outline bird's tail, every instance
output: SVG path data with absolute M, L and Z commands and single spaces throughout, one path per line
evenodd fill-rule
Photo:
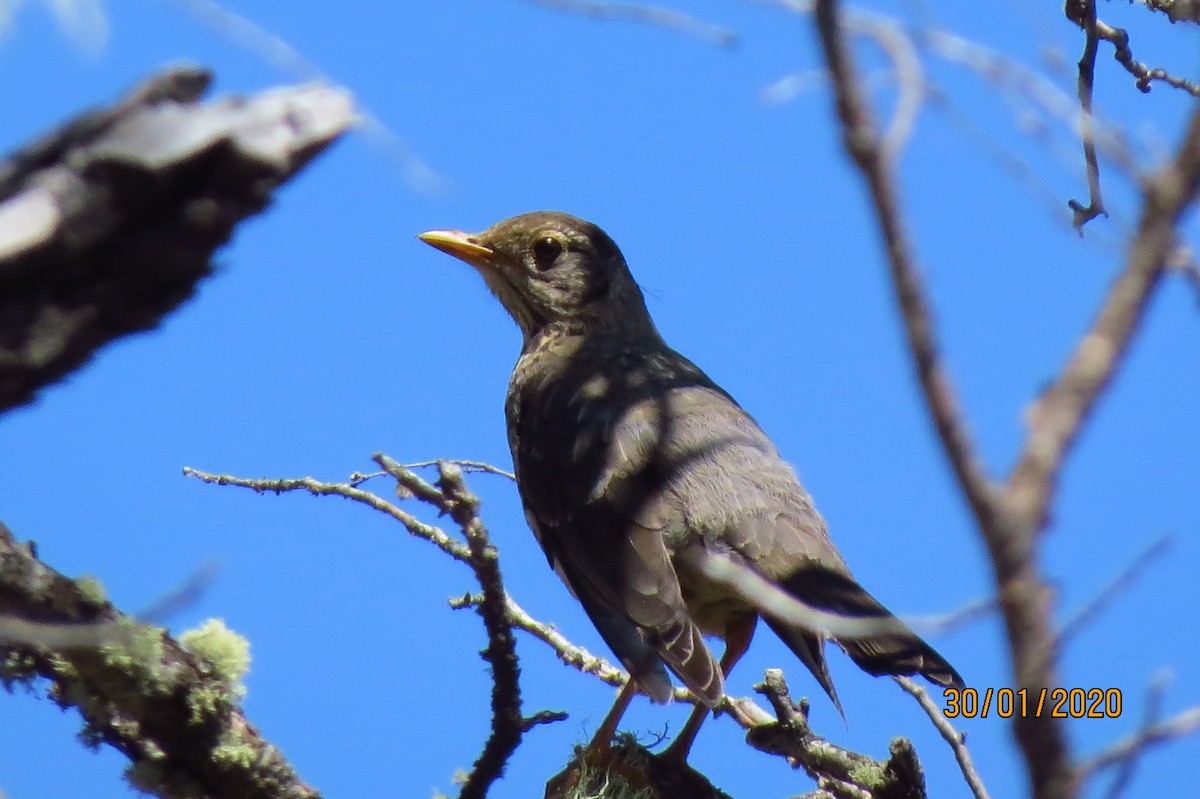
M 964 682 L 955 669 L 919 636 L 897 620 L 889 611 L 849 576 L 813 565 L 799 570 L 780 583 L 780 587 L 802 602 L 814 608 L 850 618 L 887 620 L 888 632 L 857 638 L 833 639 L 861 669 L 875 676 L 920 674 L 932 682 L 945 687 L 964 688 Z M 841 708 L 824 658 L 822 638 L 817 633 L 767 617 L 768 624 L 811 671 L 841 713 Z
M 768 625 L 805 665 L 825 691 L 843 719 L 847 718 L 832 680 L 824 654 L 824 639 L 819 635 L 808 630 L 765 616 L 765 620 Z

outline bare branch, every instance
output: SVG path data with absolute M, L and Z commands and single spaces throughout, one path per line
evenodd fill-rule
M 1110 26 L 1099 20 L 1096 25 L 1098 37 L 1112 43 L 1114 50 L 1114 58 L 1136 79 L 1135 86 L 1144 93 L 1150 92 L 1154 81 L 1158 81 L 1185 92 L 1195 97 L 1200 97 L 1200 84 L 1173 75 L 1163 68 L 1151 68 L 1135 59 L 1129 43 L 1129 36 L 1126 30 Z
M 471 556 L 471 565 L 483 593 L 478 608 L 488 636 L 488 645 L 482 654 L 491 667 L 493 682 L 491 703 L 493 728 L 484 748 L 460 791 L 460 799 L 485 799 L 490 787 L 502 774 L 508 760 L 519 744 L 528 726 L 521 712 L 520 670 L 513 636 L 506 609 L 506 595 L 499 566 L 498 555 L 478 514 L 479 500 L 466 488 L 461 469 L 451 464 L 439 464 L 439 488 L 448 502 L 447 511 L 466 537 Z M 383 456 L 377 456 L 377 462 L 387 470 Z
M 1145 181 L 1141 220 L 1123 272 L 1115 282 L 1091 330 L 1083 338 L 1062 373 L 1034 406 L 1026 443 L 1009 480 L 1003 517 L 983 528 L 1004 607 L 1016 686 L 1032 690 L 1055 685 L 1055 637 L 1050 628 L 1050 591 L 1040 573 L 1036 555 L 1037 533 L 1043 528 L 1068 451 L 1105 387 L 1114 375 L 1161 278 L 1174 243 L 1176 221 L 1200 190 L 1200 111 L 1195 112 L 1175 161 Z M 1076 775 L 1071 768 L 1061 723 L 1049 717 L 1018 717 L 1014 724 L 1025 755 L 1035 795 L 1046 797 L 1072 797 L 1077 790 Z
M 368 491 L 361 490 L 349 483 L 328 483 L 309 478 L 273 479 L 256 479 L 208 473 L 184 466 L 183 474 L 213 485 L 244 487 L 259 493 L 273 493 L 278 494 L 295 491 L 305 491 L 316 496 L 339 496 L 359 502 L 394 518 L 404 526 L 410 534 L 430 542 L 457 561 L 470 564 L 470 552 L 466 545 L 450 537 L 441 528 L 426 524 L 404 510 Z
M 706 40 L 722 47 L 732 47 L 738 43 L 739 37 L 735 32 L 698 19 L 677 10 L 656 6 L 632 3 L 610 2 L 603 0 L 526 0 L 532 4 L 556 10 L 583 15 L 601 21 L 616 20 L 637 22 L 670 29 Z
M 228 240 L 236 224 L 265 208 L 273 191 L 346 131 L 353 119 L 348 95 L 327 86 L 292 87 L 206 104 L 199 102 L 212 77 L 205 69 L 183 66 L 157 75 L 114 106 L 84 114 L 0 164 L 0 371 L 0 411 L 30 401 L 41 387 L 64 377 L 113 339 L 154 327 L 193 293 L 198 282 L 210 273 L 212 253 Z
M 1089 205 L 1085 206 L 1074 198 L 1067 203 L 1073 214 L 1073 226 L 1081 236 L 1084 224 L 1098 216 L 1107 215 L 1103 205 L 1099 177 L 1099 165 L 1096 152 L 1095 133 L 1095 122 L 1093 110 L 1094 71 L 1099 39 L 1095 0 L 1068 0 L 1064 7 L 1068 18 L 1080 25 L 1086 33 L 1084 51 L 1078 63 L 1078 96 L 1082 111 L 1081 122 L 1081 133 L 1089 192 Z
M 890 171 L 859 88 L 854 66 L 843 36 L 835 0 L 818 0 L 815 7 L 816 23 L 833 85 L 845 148 L 867 182 L 884 243 L 920 384 L 942 443 L 990 552 L 1012 652 L 1016 682 L 1022 687 L 1038 687 L 1054 684 L 1053 663 L 1044 656 L 1053 649 L 1049 623 L 1048 593 L 1034 557 L 1032 527 L 1023 530 L 1014 524 L 1014 514 L 979 464 L 938 359 L 928 307 L 903 225 Z M 1065 799 L 1074 795 L 1074 777 L 1061 724 L 1054 719 L 1017 719 L 1016 733 L 1024 755 L 1034 796 L 1038 799 Z
M 405 465 L 408 469 L 433 467 L 443 463 L 456 465 L 467 473 L 486 473 L 504 477 L 515 482 L 516 478 L 514 473 L 481 461 L 456 459 L 437 459 L 439 460 L 417 462 Z
M 350 483 L 322 483 L 311 478 L 291 479 L 252 479 L 208 474 L 189 468 L 184 473 L 214 484 L 244 487 L 259 492 L 305 491 L 318 496 L 341 496 L 363 503 L 400 521 L 411 533 L 432 543 L 448 555 L 475 568 L 474 553 L 439 528 L 423 524 L 391 503 Z M 504 623 L 525 631 L 549 646 L 564 663 L 584 673 L 593 675 L 611 686 L 624 686 L 630 676 L 607 661 L 572 643 L 554 628 L 531 617 L 512 597 L 502 593 L 502 598 L 485 599 L 485 594 L 468 594 L 450 601 L 451 607 L 458 608 L 504 605 Z M 798 746 L 826 752 L 842 751 L 814 736 L 797 743 L 794 735 L 764 729 L 779 721 L 750 699 L 724 696 L 720 708 L 740 726 L 762 736 L 762 751 L 790 756 L 793 748 Z M 373 457 L 386 473 L 394 477 L 406 496 L 414 497 L 453 517 L 461 525 L 472 526 L 475 510 L 460 510 L 459 503 L 466 502 L 466 507 L 473 508 L 473 501 L 456 500 L 454 490 L 443 481 L 438 486 L 430 483 L 387 456 L 377 455 Z M 849 752 L 841 756 L 844 763 L 851 757 L 861 758 L 857 762 L 880 769 L 892 767 L 896 775 L 885 778 L 893 782 L 912 779 L 904 764 L 917 764 L 904 743 L 893 752 L 892 760 L 882 763 Z M 524 732 L 537 724 L 559 719 L 559 714 L 537 714 L 529 718 L 514 717 L 510 705 L 500 704 L 502 719 L 509 726 L 508 736 L 515 727 Z M 677 701 L 694 704 L 698 701 L 685 688 L 677 687 L 672 697 Z M 499 623 L 494 615 L 489 625 Z M 353 479 L 360 480 L 365 476 L 356 474 Z
M 483 799 L 493 782 L 498 779 L 525 732 L 540 723 L 547 723 L 562 715 L 544 713 L 527 720 L 521 714 L 520 674 L 511 627 L 514 617 L 524 616 L 532 626 L 536 624 L 506 595 L 498 562 L 498 555 L 478 514 L 478 499 L 466 489 L 461 469 L 451 463 L 438 463 L 439 480 L 436 486 L 384 454 L 377 453 L 372 459 L 396 481 L 404 496 L 411 496 L 450 516 L 461 529 L 467 544 L 450 537 L 443 529 L 424 523 L 392 503 L 357 487 L 367 476 L 357 474 L 348 483 L 325 483 L 309 478 L 273 480 L 261 480 L 209 474 L 185 467 L 184 473 L 212 484 L 245 487 L 260 493 L 304 490 L 318 496 L 337 495 L 360 502 L 399 520 L 411 534 L 428 541 L 450 556 L 472 567 L 483 593 L 455 604 L 459 607 L 472 606 L 479 610 L 488 635 L 488 645 L 482 654 L 493 670 L 492 733 L 460 792 L 463 799 Z
M 924 616 L 907 616 L 903 619 L 915 631 L 927 637 L 933 637 L 952 634 L 983 619 L 994 615 L 999 609 L 999 602 L 996 598 L 975 599 L 953 611 L 943 614 Z
M 977 456 L 958 407 L 952 383 L 941 362 L 922 281 L 915 264 L 892 183 L 891 167 L 882 150 L 879 138 L 858 88 L 850 56 L 837 24 L 835 5 L 829 1 L 816 3 L 816 19 L 829 72 L 835 90 L 837 111 L 841 124 L 845 148 L 867 182 L 875 209 L 918 378 L 937 431 L 960 484 L 977 518 L 989 517 L 993 514 L 994 488 Z
M 1070 447 L 1104 389 L 1115 374 L 1163 274 L 1175 241 L 1175 226 L 1184 209 L 1194 202 L 1200 187 L 1200 109 L 1192 114 L 1187 132 L 1174 160 L 1145 180 L 1141 218 L 1124 269 L 1110 289 L 1106 300 L 1088 333 L 1082 339 L 1059 378 L 1038 399 L 1030 415 L 1030 434 L 1009 482 L 1010 502 L 1021 527 L 1040 530 Z
M 1127 591 L 1153 561 L 1163 555 L 1170 548 L 1172 541 L 1171 536 L 1162 536 L 1135 557 L 1133 561 L 1110 580 L 1092 601 L 1081 608 L 1061 626 L 1057 636 L 1055 650 L 1061 653 L 1072 638 L 1084 629 L 1103 613 L 1119 595 Z
M 1137 769 L 1137 765 L 1146 747 L 1134 747 L 1120 765 L 1117 773 L 1106 794 L 1106 799 L 1117 799 L 1131 783 Z M 1141 728 L 1142 732 L 1151 727 L 1158 721 L 1168 680 L 1165 672 L 1151 680 L 1144 712 L 1144 721 Z
M 1144 750 L 1157 745 L 1195 734 L 1200 731 L 1200 706 L 1195 706 L 1172 717 L 1143 728 L 1087 761 L 1078 769 L 1082 780 L 1087 780 L 1104 770 L 1124 763 Z
M 978 799 L 989 799 L 989 795 L 966 746 L 966 733 L 956 730 L 946 717 L 943 711 L 929 695 L 928 691 L 911 678 L 903 676 L 893 676 L 894 680 L 908 693 L 916 699 L 942 737 L 950 745 L 965 780 L 973 795 Z

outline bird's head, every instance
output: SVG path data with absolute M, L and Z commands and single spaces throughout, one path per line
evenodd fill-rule
M 641 291 L 630 274 L 619 248 L 603 230 L 591 223 L 562 212 L 533 212 L 506 219 L 477 234 L 453 230 L 433 230 L 418 235 L 421 240 L 474 266 L 517 323 L 528 340 L 548 325 L 561 326 L 576 334 L 626 332 L 644 334 L 645 327 L 654 330 Z

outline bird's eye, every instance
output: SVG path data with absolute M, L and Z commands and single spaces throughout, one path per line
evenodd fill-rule
M 537 268 L 543 271 L 553 266 L 563 250 L 563 244 L 559 239 L 553 236 L 544 236 L 534 243 L 533 252 Z

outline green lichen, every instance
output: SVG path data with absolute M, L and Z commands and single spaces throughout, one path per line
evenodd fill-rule
M 59 655 L 55 654 L 49 658 L 49 662 L 53 670 L 56 677 L 61 680 L 68 680 L 73 681 L 79 678 L 78 671 L 72 662 Z
M 163 632 L 160 628 L 141 624 L 129 619 L 122 619 L 117 623 L 122 634 L 116 637 L 120 640 L 101 646 L 99 652 L 105 665 L 140 680 L 147 675 L 158 675 L 164 658 Z
M 848 776 L 853 783 L 865 787 L 873 793 L 876 789 L 884 786 L 886 782 L 885 777 L 879 764 L 869 763 L 859 763 L 850 768 Z
M 248 743 L 240 741 L 235 742 L 231 741 L 227 743 L 223 742 L 213 749 L 212 756 L 215 763 L 246 769 L 258 762 L 258 752 L 255 747 Z
M 632 785 L 617 769 L 593 768 L 584 761 L 580 763 L 580 771 L 578 783 L 566 792 L 566 799 L 652 799 L 656 793 L 651 785 Z
M 84 599 L 89 603 L 96 606 L 102 606 L 108 603 L 107 596 L 103 584 L 95 577 L 91 575 L 82 575 L 74 580 L 76 587 Z
M 19 684 L 31 689 L 33 681 L 37 676 L 36 665 L 32 657 L 26 653 L 16 650 L 7 650 L 0 659 L 0 679 L 6 690 L 11 691 L 15 685 Z
M 189 722 L 194 725 L 202 724 L 209 719 L 222 715 L 234 701 L 227 686 L 222 682 L 209 683 L 196 685 L 188 692 L 187 701 L 190 713 Z
M 183 632 L 179 637 L 180 643 L 193 654 L 203 658 L 210 663 L 217 678 L 223 683 L 234 698 L 240 698 L 245 695 L 246 689 L 242 678 L 248 673 L 251 660 L 249 640 L 230 630 L 221 619 L 210 619 L 199 627 Z

